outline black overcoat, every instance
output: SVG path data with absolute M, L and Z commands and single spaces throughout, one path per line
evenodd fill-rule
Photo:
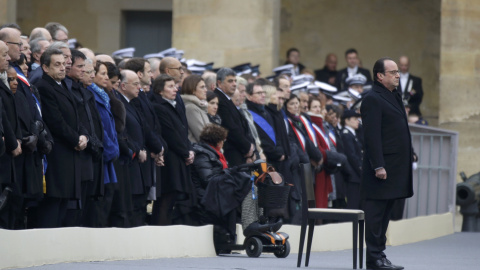
M 189 157 L 189 151 L 193 151 L 193 147 L 188 139 L 188 127 L 183 123 L 182 118 L 177 109 L 172 106 L 169 102 L 164 99 L 158 94 L 153 94 L 151 98 L 154 110 L 162 126 L 162 136 L 166 142 L 169 150 L 165 155 L 165 166 L 162 167 L 161 172 L 162 176 L 161 193 L 169 193 L 173 192 L 182 193 L 193 199 L 194 196 L 192 196 L 195 192 L 191 178 L 190 171 L 190 167 L 185 164 L 185 159 Z
M 54 141 L 54 146 L 51 152 L 47 155 L 48 165 L 46 173 L 46 195 L 50 197 L 69 199 L 80 199 L 81 189 L 80 190 L 81 178 L 79 152 L 75 148 L 79 142 L 79 137 L 83 135 L 87 136 L 87 132 L 80 127 L 78 115 L 77 104 L 63 81 L 60 86 L 53 78 L 44 73 L 42 79 L 38 81 L 37 87 L 42 98 L 42 116 L 50 131 Z
M 4 154 L 0 156 L 0 184 L 8 184 L 14 182 L 15 178 L 14 160 L 11 152 L 16 149 L 18 145 L 17 140 L 21 140 L 21 133 L 20 128 L 18 124 L 17 107 L 14 94 L 11 91 L 1 80 L 0 83 L 0 97 L 3 103 L 3 111 L 2 124 L 4 129 L 5 145 L 6 150 Z
M 362 103 L 361 108 L 362 121 L 364 128 L 364 150 L 362 187 L 362 194 L 364 198 L 381 200 L 407 198 L 413 196 L 412 179 L 412 152 L 411 137 L 405 110 L 402 104 L 400 94 L 395 90 L 391 92 L 378 82 L 374 82 L 372 89 L 365 97 Z M 376 178 L 374 169 L 384 167 L 388 176 L 386 180 Z
M 242 115 L 233 103 L 233 102 L 226 97 L 224 93 L 217 88 L 214 92 L 215 92 L 219 100 L 218 110 L 217 114 L 221 117 L 222 121 L 221 125 L 229 131 L 223 148 L 225 152 L 225 157 L 228 162 L 230 167 L 242 164 L 244 164 L 246 159 L 244 157 L 249 151 L 252 144 L 255 145 L 255 144 L 250 132 L 247 121 Z

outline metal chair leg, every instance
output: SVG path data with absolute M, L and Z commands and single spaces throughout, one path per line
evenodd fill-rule
M 353 269 L 357 269 L 357 256 L 358 238 L 358 220 L 354 220 L 352 223 L 353 233 Z
M 313 240 L 313 236 L 315 224 L 315 219 L 309 219 L 308 222 L 308 228 L 309 228 L 307 240 L 307 246 L 306 257 L 305 266 L 307 267 L 309 263 L 311 248 Z
M 360 265 L 360 269 L 364 268 L 363 267 L 363 254 L 364 236 L 364 220 L 360 220 L 359 223 L 359 247 Z
M 306 217 L 305 220 L 306 221 L 302 221 L 301 228 L 300 236 L 299 249 L 298 254 L 297 267 L 300 267 L 301 265 L 302 256 L 305 239 L 307 223 Z

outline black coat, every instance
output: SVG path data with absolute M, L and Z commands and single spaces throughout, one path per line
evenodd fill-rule
M 252 144 L 255 144 L 248 126 L 248 122 L 242 115 L 233 103 L 233 102 L 226 97 L 224 93 L 217 88 L 214 92 L 215 92 L 219 100 L 218 110 L 217 114 L 221 117 L 222 121 L 221 125 L 229 131 L 226 141 L 223 148 L 225 152 L 225 156 L 230 166 L 236 166 L 245 163 L 245 156 L 249 151 Z
M 77 107 L 77 103 L 72 95 L 67 88 L 64 82 L 60 85 L 45 73 L 42 78 L 36 85 L 42 98 L 42 115 L 44 120 L 51 132 L 55 145 L 51 152 L 47 155 L 48 165 L 46 173 L 46 195 L 50 197 L 72 199 L 79 199 L 81 192 L 80 188 L 81 180 L 81 169 L 80 152 L 75 149 L 79 142 L 79 137 L 82 135 L 88 136 L 88 132 L 80 125 L 79 115 Z
M 128 146 L 131 151 L 136 154 L 134 159 L 128 164 L 129 172 L 129 178 L 131 183 L 132 193 L 133 195 L 145 194 L 152 185 L 152 181 L 146 177 L 146 173 L 140 164 L 138 158 L 140 151 L 146 149 L 145 142 L 146 144 L 146 139 L 144 127 L 144 120 L 141 115 L 134 106 L 130 103 L 121 95 L 119 95 L 119 99 L 123 102 L 126 110 L 126 116 L 125 133 L 128 138 Z
M 153 94 L 151 98 L 154 110 L 162 126 L 162 136 L 168 145 L 169 149 L 164 158 L 165 166 L 161 168 L 162 182 L 161 193 L 169 193 L 173 192 L 182 193 L 189 196 L 191 202 L 195 202 L 195 192 L 190 173 L 190 167 L 185 164 L 185 159 L 189 157 L 189 151 L 193 150 L 192 146 L 188 138 L 188 126 L 183 124 L 182 118 L 177 109 L 172 106 L 169 102 L 164 99 L 158 94 Z
M 338 71 L 337 77 L 336 80 L 336 86 L 338 90 L 338 91 L 342 91 L 347 90 L 348 86 L 346 84 L 346 80 L 348 77 L 348 72 L 347 67 L 343 69 Z M 357 73 L 357 74 L 361 74 L 365 76 L 367 80 L 367 84 L 368 84 L 372 83 L 372 77 L 369 70 L 359 67 L 358 66 Z
M 15 181 L 15 177 L 14 160 L 11 152 L 17 148 L 18 144 L 17 139 L 20 140 L 22 139 L 20 127 L 18 123 L 17 108 L 15 97 L 9 88 L 0 80 L 0 97 L 3 103 L 2 123 L 4 131 L 5 142 L 5 146 L 6 152 L 0 156 L 0 184 L 7 184 L 11 183 Z
M 422 79 L 419 77 L 414 76 L 410 74 L 407 80 L 407 84 L 405 87 L 405 91 L 402 90 L 403 87 L 399 81 L 399 86 L 397 87 L 398 91 L 400 91 L 402 95 L 402 99 L 407 100 L 409 105 L 410 105 L 410 113 L 414 113 L 415 114 L 421 116 L 421 113 L 419 107 L 422 101 L 424 92 L 423 91 L 422 83 Z M 414 91 L 414 94 L 411 93 Z
M 80 125 L 87 131 L 89 139 L 86 150 L 79 153 L 82 165 L 82 171 L 81 175 L 82 181 L 92 181 L 91 185 L 89 185 L 89 190 L 86 191 L 86 194 L 91 196 L 96 195 L 103 195 L 103 181 L 104 177 L 103 164 L 103 136 L 104 138 L 103 125 L 99 113 L 97 109 L 94 96 L 90 91 L 84 88 L 82 84 L 67 77 L 65 80 L 67 87 L 71 92 L 77 104 Z
M 150 153 L 154 153 L 156 154 L 162 151 L 163 147 L 166 151 L 166 143 L 162 137 L 162 130 L 160 122 L 159 122 L 152 105 L 145 92 L 140 90 L 138 97 L 131 101 L 132 104 L 142 116 L 145 121 L 143 121 L 145 126 L 146 138 L 147 161 L 141 164 L 142 169 L 145 173 L 145 178 L 151 182 L 151 185 L 156 185 L 157 196 L 159 196 L 161 192 L 160 186 L 161 180 L 161 170 L 159 167 L 155 166 L 154 162 L 150 156 Z M 153 179 L 153 173 L 154 169 L 156 172 L 156 177 L 157 178 Z
M 0 98 L 0 137 L 4 137 L 3 119 L 4 110 L 3 109 L 3 103 L 1 97 Z M 0 156 L 2 156 L 5 152 L 5 144 L 3 139 L 1 140 L 0 141 Z
M 337 70 L 333 71 L 329 70 L 326 66 L 322 69 L 315 70 L 315 72 L 316 80 L 327 83 L 329 83 L 330 78 L 335 78 L 335 83 L 338 72 Z M 334 86 L 336 86 L 336 84 L 331 84 Z
M 393 93 L 376 81 L 371 90 L 364 98 L 361 107 L 362 121 L 364 128 L 364 150 L 362 188 L 362 195 L 367 199 L 397 199 L 409 197 L 413 196 L 412 177 L 412 163 L 413 155 L 411 141 L 411 137 L 405 110 L 402 104 L 400 95 L 395 89 Z M 386 180 L 381 180 L 375 177 L 375 169 L 384 167 L 388 176 Z
M 341 134 L 341 138 L 343 143 L 344 152 L 347 157 L 351 169 L 351 173 L 346 180 L 349 182 L 360 183 L 362 175 L 362 165 L 363 153 L 362 146 L 356 135 L 346 128 L 344 128 Z
M 204 143 L 193 144 L 193 149 L 195 152 L 195 159 L 192 168 L 192 180 L 195 186 L 197 192 L 198 200 L 201 201 L 205 192 L 205 190 L 211 177 L 215 175 L 221 174 L 223 171 L 223 166 L 219 159 L 218 153 L 210 146 Z

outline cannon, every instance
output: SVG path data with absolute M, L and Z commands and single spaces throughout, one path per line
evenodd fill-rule
M 463 181 L 463 182 L 457 184 L 456 189 L 456 204 L 461 206 L 460 212 L 463 216 L 462 232 L 480 232 L 480 212 L 479 208 L 480 204 L 480 172 L 470 176 L 468 179 L 463 171 L 460 175 Z

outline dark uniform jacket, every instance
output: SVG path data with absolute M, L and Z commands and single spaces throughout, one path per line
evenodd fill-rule
M 362 165 L 363 153 L 362 146 L 359 140 L 356 135 L 346 128 L 344 128 L 341 134 L 341 137 L 343 144 L 345 155 L 346 155 L 351 168 L 351 173 L 346 180 L 349 182 L 360 183 L 362 174 Z
M 377 199 L 381 200 L 390 199 L 397 199 L 409 197 L 413 196 L 412 177 L 412 161 L 413 157 L 412 152 L 411 137 L 404 107 L 402 103 L 400 94 L 395 90 L 391 92 L 378 82 L 374 82 L 372 89 L 364 98 L 361 107 L 362 122 L 364 129 L 364 150 L 362 188 L 362 194 L 365 199 Z M 382 180 L 375 177 L 375 169 L 384 167 L 387 174 L 387 180 Z

